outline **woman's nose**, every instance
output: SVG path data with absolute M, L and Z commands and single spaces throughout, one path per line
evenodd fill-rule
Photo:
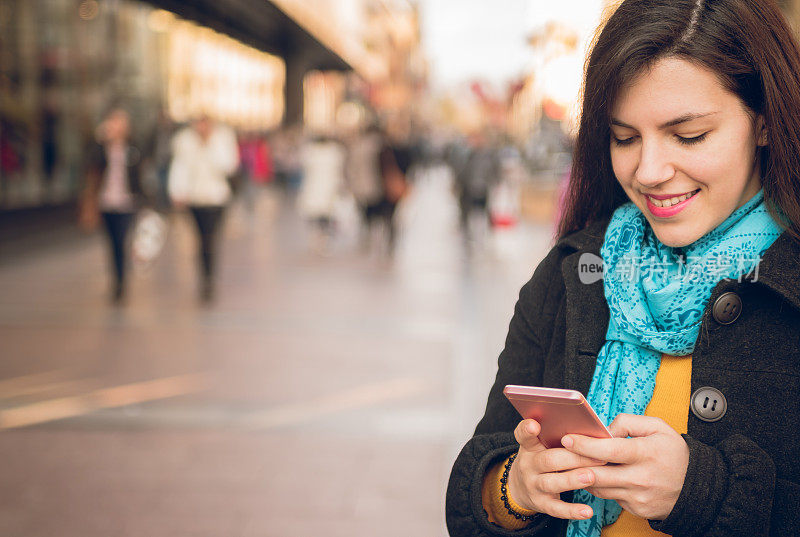
M 671 162 L 666 148 L 656 142 L 643 142 L 641 146 L 641 150 L 639 162 L 635 174 L 635 179 L 644 186 L 652 187 L 673 177 L 675 173 L 675 167 Z

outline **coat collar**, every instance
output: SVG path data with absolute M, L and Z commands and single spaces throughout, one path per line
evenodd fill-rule
M 764 254 L 759 265 L 757 281 L 773 290 L 788 300 L 795 308 L 800 309 L 800 244 L 785 230 Z
M 557 246 L 570 247 L 578 251 L 594 253 L 598 255 L 604 239 L 605 232 L 610 222 L 610 216 L 597 221 L 592 222 L 582 229 L 567 235 L 562 238 L 557 242 Z
M 583 254 L 590 253 L 599 256 L 609 218 L 601 222 L 593 223 L 581 230 L 566 236 L 557 242 L 556 247 L 565 250 L 561 265 L 562 276 L 565 288 L 565 320 L 566 318 L 564 349 L 564 387 L 588 394 L 592 377 L 596 366 L 596 356 L 604 343 L 609 320 L 609 310 L 605 299 L 602 279 L 586 285 L 580 281 L 579 270 L 580 259 Z

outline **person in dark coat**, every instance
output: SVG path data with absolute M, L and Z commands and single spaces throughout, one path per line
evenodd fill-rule
M 108 239 L 113 280 L 111 298 L 113 302 L 119 302 L 123 299 L 126 289 L 128 256 L 127 251 L 127 240 L 135 213 L 143 198 L 140 175 L 142 155 L 137 146 L 130 141 L 130 120 L 128 112 L 121 108 L 113 108 L 98 129 L 98 138 L 89 149 L 87 179 L 82 201 L 82 217 L 85 227 L 92 227 L 93 214 L 99 214 L 102 218 Z
M 474 234 L 470 229 L 476 227 L 471 224 L 471 216 L 475 214 L 480 215 L 480 224 L 485 225 L 489 223 L 488 202 L 490 187 L 498 181 L 500 174 L 500 164 L 495 146 L 484 133 L 473 136 L 471 142 L 472 146 L 466 164 L 461 172 L 457 176 L 459 187 L 459 201 L 461 212 L 461 223 L 464 236 L 468 241 L 474 238 Z
M 794 535 L 800 523 L 800 267 L 800 50 L 779 10 L 770 0 L 624 0 L 609 19 L 594 45 L 587 66 L 583 106 L 572 172 L 556 243 L 520 293 L 485 413 L 454 463 L 446 495 L 446 525 L 451 536 L 585 536 L 660 535 L 721 537 Z M 615 438 L 603 440 L 571 433 L 562 438 L 562 447 L 546 448 L 538 441 L 539 422 L 521 417 L 501 393 L 510 384 L 580 390 Z
M 388 238 L 387 247 L 389 255 L 393 255 L 397 236 L 397 226 L 394 217 L 399 202 L 407 193 L 409 185 L 408 175 L 414 160 L 414 152 L 410 144 L 395 136 L 388 136 L 385 141 L 378 155 L 379 169 L 383 188 L 382 197 L 378 210 L 385 222 L 388 229 Z

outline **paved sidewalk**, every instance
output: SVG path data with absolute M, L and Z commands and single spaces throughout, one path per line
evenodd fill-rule
M 443 497 L 452 461 L 481 414 L 518 291 L 548 249 L 550 229 L 526 225 L 496 238 L 488 234 L 465 255 L 457 232 L 455 204 L 441 183 L 421 181 L 400 212 L 402 231 L 394 260 L 359 251 L 353 240 L 340 240 L 325 257 L 307 249 L 307 232 L 282 194 L 264 192 L 251 219 L 236 205 L 226 221 L 218 300 L 208 308 L 197 303 L 192 230 L 185 215 L 174 215 L 167 248 L 151 268 L 135 271 L 127 303 L 119 308 L 108 305 L 103 236 L 78 236 L 0 264 L 0 459 L 6 462 L 0 486 L 0 535 L 27 537 L 151 537 L 445 536 Z

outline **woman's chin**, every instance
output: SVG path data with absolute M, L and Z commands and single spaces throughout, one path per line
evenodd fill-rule
M 657 225 L 652 227 L 655 235 L 660 242 L 666 246 L 673 248 L 681 248 L 689 245 L 693 243 L 700 237 L 695 233 L 684 233 L 676 232 L 679 230 L 669 230 L 669 231 L 662 229 L 662 226 Z

